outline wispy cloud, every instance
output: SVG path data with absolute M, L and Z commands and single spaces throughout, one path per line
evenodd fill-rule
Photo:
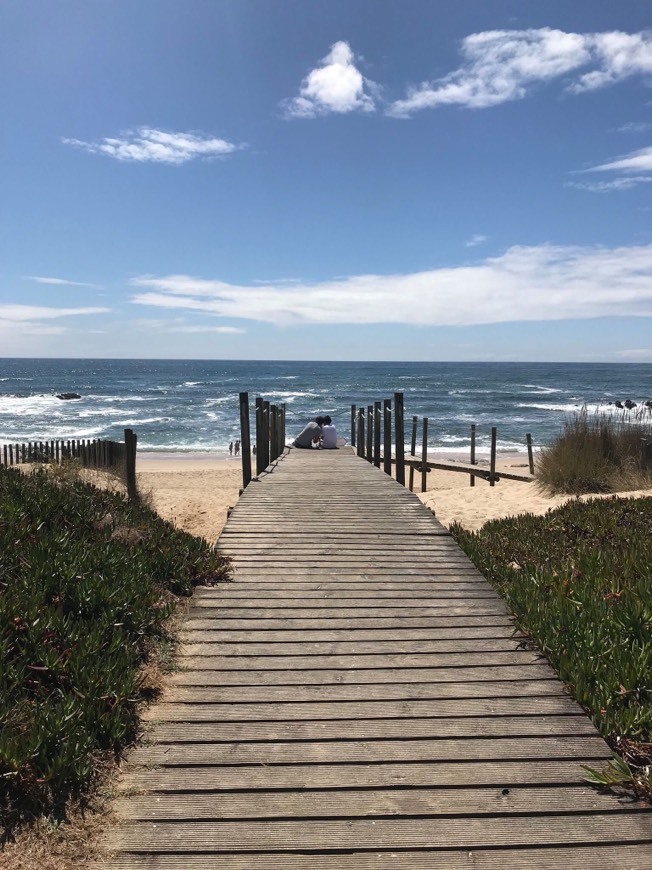
M 619 31 L 581 34 L 548 28 L 486 31 L 469 35 L 462 41 L 461 50 L 463 62 L 459 68 L 432 82 L 427 81 L 409 89 L 407 97 L 392 104 L 387 113 L 397 117 L 407 117 L 420 110 L 448 105 L 456 105 L 468 108 L 485 108 L 525 97 L 531 87 L 591 67 L 568 83 L 567 90 L 572 93 L 581 93 L 613 84 L 635 75 L 649 75 L 652 71 L 652 33 L 644 32 L 630 34 Z
M 652 123 L 646 122 L 630 122 L 621 126 L 617 130 L 617 132 L 624 133 L 634 133 L 634 134 L 647 132 L 652 127 Z
M 566 186 L 597 192 L 606 192 L 628 190 L 640 184 L 652 182 L 652 146 L 648 146 L 585 170 L 580 170 L 577 174 L 594 173 L 611 173 L 616 177 L 607 181 L 569 182 Z
M 486 258 L 476 264 L 403 275 L 363 275 L 311 284 L 292 285 L 241 286 L 184 275 L 144 276 L 131 282 L 141 290 L 132 297 L 132 303 L 170 310 L 200 311 L 214 316 L 256 320 L 281 325 L 317 323 L 330 324 L 400 323 L 418 325 L 462 325 L 522 321 L 541 321 L 612 316 L 652 316 L 652 245 L 614 248 L 543 246 L 512 247 L 499 257 Z
M 10 338 L 15 338 L 20 335 L 58 335 L 66 333 L 69 329 L 64 325 L 53 324 L 51 321 L 61 318 L 76 316 L 108 313 L 111 309 L 94 307 L 76 308 L 58 308 L 7 303 L 0 303 L 0 333 Z
M 141 127 L 135 130 L 125 132 L 121 137 L 111 138 L 104 138 L 96 142 L 88 142 L 65 137 L 62 142 L 92 153 L 103 154 L 123 162 L 150 162 L 179 165 L 198 158 L 205 159 L 223 157 L 243 147 L 219 138 L 203 136 L 187 132 L 168 132 L 146 127 Z
M 55 277 L 31 276 L 24 276 L 24 280 L 28 280 L 47 285 L 66 286 L 72 286 L 94 288 L 98 288 L 98 285 L 90 283 L 74 281 Z
M 169 330 L 170 332 L 189 333 L 210 333 L 233 334 L 245 334 L 246 330 L 238 327 L 228 326 L 181 326 L 179 327 L 174 327 Z
M 621 350 L 614 353 L 615 356 L 622 360 L 627 361 L 637 362 L 652 361 L 652 347 L 650 348 L 641 348 Z
M 6 303 L 0 303 L 0 319 L 16 322 L 38 320 L 49 320 L 64 317 L 108 313 L 111 309 L 98 307 L 72 308 L 59 308 Z
M 331 113 L 370 112 L 375 110 L 375 102 L 372 94 L 378 92 L 375 83 L 365 78 L 355 65 L 355 57 L 351 48 L 347 42 L 339 41 L 332 45 L 329 53 L 321 62 L 319 66 L 309 72 L 302 82 L 298 96 L 284 101 L 282 107 L 286 118 L 310 118 Z
M 466 247 L 474 247 L 479 245 L 487 241 L 487 236 L 480 234 L 474 234 L 465 244 Z

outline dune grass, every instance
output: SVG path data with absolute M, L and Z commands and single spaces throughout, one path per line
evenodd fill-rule
M 178 530 L 142 505 L 128 503 L 121 495 L 95 488 L 78 480 L 57 479 L 43 470 L 27 475 L 0 466 L 0 732 L 0 816 L 8 829 L 24 818 L 44 813 L 63 814 L 68 800 L 88 789 L 101 763 L 116 757 L 136 734 L 138 705 L 150 691 L 141 669 L 165 635 L 164 622 L 174 608 L 175 596 L 187 596 L 197 583 L 211 584 L 228 577 L 228 561 L 211 550 L 206 542 Z
M 643 406 L 635 411 L 609 412 L 604 410 L 589 414 L 585 407 L 567 421 L 558 437 L 539 453 L 536 470 L 537 479 L 542 490 L 549 494 L 607 493 L 647 488 L 652 486 L 652 455 L 647 469 L 645 445 L 652 444 L 652 417 L 648 408 Z
M 600 732 L 623 756 L 630 768 L 630 779 L 641 792 L 650 795 L 650 766 L 652 749 L 652 515 L 652 498 L 628 499 L 614 497 L 585 501 L 573 500 L 541 517 L 530 514 L 488 522 L 477 532 L 470 532 L 455 524 L 451 530 L 461 547 L 502 595 L 516 619 L 516 626 L 532 637 L 580 703 L 586 708 Z

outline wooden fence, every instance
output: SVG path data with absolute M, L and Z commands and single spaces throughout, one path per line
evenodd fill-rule
M 531 433 L 525 434 L 528 457 L 529 475 L 496 471 L 497 428 L 492 426 L 489 468 L 478 468 L 476 456 L 476 425 L 472 423 L 470 431 L 470 456 L 468 464 L 437 462 L 428 459 L 428 417 L 422 417 L 421 456 L 417 458 L 416 451 L 418 432 L 418 417 L 413 415 L 409 458 L 405 459 L 404 395 L 397 391 L 393 396 L 394 419 L 392 427 L 392 399 L 385 399 L 364 407 L 351 406 L 351 443 L 358 455 L 380 468 L 381 464 L 385 472 L 390 476 L 394 465 L 396 481 L 406 485 L 405 470 L 409 467 L 409 490 L 414 491 L 414 471 L 421 473 L 421 491 L 425 492 L 427 488 L 427 475 L 432 468 L 469 474 L 470 485 L 474 486 L 476 477 L 486 479 L 492 487 L 501 478 L 530 481 L 534 472 L 534 463 Z M 394 432 L 395 456 L 392 456 L 392 428 Z M 381 457 L 381 439 L 384 445 Z
M 137 435 L 130 429 L 124 429 L 125 443 L 104 439 L 58 439 L 7 444 L 0 447 L 0 464 L 8 466 L 43 463 L 60 464 L 66 461 L 76 460 L 85 468 L 108 469 L 124 466 L 127 489 L 130 498 L 136 498 L 136 465 Z
M 240 392 L 239 397 L 243 488 L 247 487 L 252 478 L 252 446 L 256 462 L 256 475 L 261 473 L 282 454 L 285 447 L 286 435 L 286 405 L 271 403 L 260 396 L 255 399 L 255 413 L 254 417 L 255 431 L 253 442 L 251 435 L 249 397 L 248 392 Z

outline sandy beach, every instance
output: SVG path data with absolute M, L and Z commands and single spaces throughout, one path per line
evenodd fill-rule
M 242 484 L 241 459 L 211 454 L 154 454 L 140 453 L 138 459 L 138 479 L 141 490 L 158 514 L 191 533 L 214 543 L 226 521 L 228 508 L 236 504 Z M 476 530 L 489 520 L 528 512 L 542 514 L 568 500 L 569 496 L 551 497 L 541 494 L 536 484 L 502 479 L 493 487 L 480 478 L 476 478 L 475 487 L 470 487 L 468 474 L 433 469 L 428 475 L 427 493 L 416 493 L 445 526 L 457 522 L 469 529 Z M 497 464 L 497 470 L 528 473 L 527 458 L 520 454 L 502 455 Z M 451 454 L 443 454 L 430 459 L 451 462 Z M 651 495 L 652 491 L 646 490 L 618 495 Z M 487 467 L 487 458 L 479 456 L 480 467 Z M 415 474 L 415 489 L 420 487 L 420 475 Z

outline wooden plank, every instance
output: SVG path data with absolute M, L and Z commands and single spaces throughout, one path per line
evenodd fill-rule
M 477 615 L 471 616 L 464 614 L 456 618 L 444 615 L 440 617 L 404 617 L 390 616 L 383 618 L 379 617 L 335 618 L 269 618 L 264 620 L 253 618 L 232 619 L 187 618 L 185 624 L 188 629 L 232 630 L 267 629 L 272 630 L 287 629 L 298 630 L 302 629 L 315 630 L 351 629 L 430 628 L 449 628 L 457 623 L 461 627 L 498 625 L 510 627 L 511 623 L 507 616 Z
M 335 843 L 338 850 L 392 848 L 472 849 L 496 845 L 522 846 L 611 842 L 615 825 L 620 843 L 652 843 L 649 837 L 650 827 L 642 813 L 619 813 L 615 816 L 608 814 L 581 814 L 528 816 L 526 823 L 521 816 L 494 817 L 489 825 L 483 818 L 420 818 L 417 825 L 411 818 L 383 819 L 382 824 L 370 819 L 295 821 L 192 822 L 139 824 L 125 823 L 114 830 L 115 844 L 131 851 L 186 852 L 190 850 L 213 852 L 277 850 L 300 852 L 308 850 L 332 850 Z
M 436 788 L 471 786 L 475 787 L 494 786 L 513 788 L 524 785 L 582 785 L 585 772 L 581 765 L 600 763 L 600 758 L 590 756 L 582 759 L 543 760 L 533 759 L 526 762 L 506 759 L 498 761 L 462 761 L 451 759 L 441 762 L 354 764 L 313 764 L 224 766 L 217 769 L 210 767 L 163 767 L 151 769 L 132 767 L 121 778 L 119 789 L 130 792 L 147 789 L 151 792 L 223 792 L 251 790 L 357 788 L 427 787 Z
M 530 715 L 538 713 L 577 713 L 579 706 L 560 691 L 559 683 L 554 680 L 540 680 L 524 681 L 517 686 L 510 683 L 488 683 L 478 686 L 467 683 L 444 683 L 434 686 L 365 686 L 363 690 L 354 686 L 332 686 L 292 687 L 290 691 L 277 686 L 259 688 L 221 689 L 218 700 L 198 704 L 175 702 L 174 693 L 180 690 L 181 674 L 175 674 L 175 682 L 165 694 L 165 701 L 143 712 L 143 719 L 172 722 L 189 722 L 242 721 L 256 719 L 344 719 L 391 715 L 390 710 L 398 711 L 398 715 L 409 715 L 410 710 L 421 716 L 465 716 Z
M 179 650 L 178 661 L 184 667 L 187 657 L 202 657 L 225 656 L 230 667 L 232 660 L 235 667 L 244 667 L 251 657 L 267 655 L 293 657 L 295 661 L 306 656 L 348 656 L 352 663 L 357 663 L 362 656 L 387 653 L 446 654 L 471 651 L 480 655 L 484 653 L 504 652 L 506 648 L 516 650 L 519 643 L 517 639 L 507 644 L 505 638 L 429 641 L 394 640 L 360 641 L 341 641 L 272 643 L 248 642 L 229 643 L 219 642 L 220 634 L 216 635 L 218 642 L 213 642 L 209 639 L 200 641 L 199 633 L 194 633 L 195 643 L 190 643 L 185 640 Z
M 410 628 L 323 630 L 262 630 L 258 627 L 254 630 L 194 630 L 187 627 L 181 629 L 179 636 L 182 642 L 190 642 L 259 643 L 263 644 L 325 642 L 411 642 L 430 641 L 435 642 L 460 640 L 460 642 L 485 638 L 511 638 L 514 634 L 513 626 L 504 619 L 503 622 L 469 627 L 452 625 L 441 628 Z
M 369 763 L 381 761 L 444 761 L 451 758 L 465 760 L 534 759 L 601 757 L 608 759 L 611 754 L 600 736 L 572 736 L 556 735 L 552 737 L 466 738 L 408 739 L 306 741 L 301 744 L 300 755 L 302 763 Z M 169 766 L 240 764 L 288 764 L 296 761 L 298 748 L 295 742 L 267 742 L 168 744 L 139 747 L 132 756 L 132 763 Z
M 147 731 L 147 740 L 162 743 L 185 743 L 233 741 L 295 741 L 335 739 L 364 739 L 432 737 L 439 736 L 476 737 L 575 735 L 596 735 L 595 727 L 584 714 L 512 716 L 508 715 L 473 717 L 449 717 L 369 719 L 311 720 L 301 722 L 276 721 L 250 722 L 167 722 L 153 723 Z
M 505 790 L 493 788 L 433 789 L 389 789 L 370 792 L 362 790 L 303 791 L 289 793 L 255 792 L 225 796 L 219 794 L 201 795 L 161 795 L 154 803 L 149 796 L 133 796 L 116 801 L 112 806 L 119 818 L 127 820 L 173 820 L 178 821 L 199 820 L 311 818 L 361 818 L 405 815 L 412 818 L 440 813 L 445 805 L 446 816 L 475 815 L 494 815 L 499 812 L 513 814 L 568 813 L 571 807 L 574 813 L 590 812 L 598 808 L 601 802 L 592 788 L 571 786 L 563 789 L 549 787 L 537 788 L 525 787 Z M 610 808 L 615 813 L 632 812 L 632 801 L 612 795 L 609 800 Z
M 431 653 L 379 653 L 348 655 L 320 654 L 303 654 L 291 656 L 269 654 L 265 655 L 224 656 L 217 654 L 212 655 L 206 650 L 200 655 L 183 654 L 179 659 L 183 668 L 218 670 L 236 674 L 242 670 L 249 672 L 273 670 L 282 672 L 289 671 L 298 674 L 307 670 L 320 670 L 340 672 L 351 670 L 355 671 L 380 669 L 401 672 L 396 681 L 406 679 L 404 671 L 411 669 L 421 671 L 425 669 L 433 670 L 462 667 L 488 667 L 508 665 L 548 664 L 540 653 L 522 649 L 477 652 Z
M 455 851 L 389 851 L 376 849 L 372 852 L 326 853 L 311 856 L 279 853 L 200 855 L 129 855 L 112 857 L 110 865 L 113 870 L 188 870 L 189 866 L 196 870 L 305 870 L 308 866 L 322 870 L 386 870 L 390 867 L 394 870 L 470 870 L 498 870 L 526 868 L 552 870 L 599 867 L 604 870 L 650 870 L 649 851 L 639 845 L 613 844 L 601 844 L 597 846 L 582 846 L 500 849 L 474 849 L 471 855 L 467 849 Z

